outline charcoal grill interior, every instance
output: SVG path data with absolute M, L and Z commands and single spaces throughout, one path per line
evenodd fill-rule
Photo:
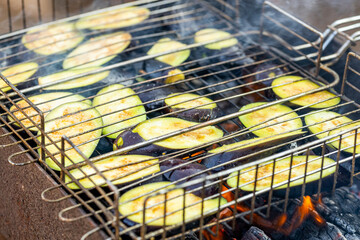
M 191 193 L 201 192 L 200 204 L 204 204 L 205 199 L 214 199 L 229 192 L 234 193 L 235 199 L 208 212 L 201 212 L 196 221 L 190 224 L 184 220 L 172 225 L 153 229 L 145 224 L 128 224 L 126 215 L 119 215 L 119 197 L 136 186 L 161 179 L 164 172 L 159 172 L 124 185 L 115 185 L 104 176 L 107 171 L 100 171 L 94 163 L 165 139 L 208 126 L 215 126 L 224 132 L 224 137 L 189 149 L 185 149 L 159 156 L 160 164 L 178 156 L 188 161 L 185 165 L 201 161 L 214 154 L 207 152 L 213 148 L 247 139 L 254 138 L 253 130 L 244 127 L 237 118 L 252 111 L 238 111 L 246 104 L 262 101 L 269 103 L 258 108 L 282 104 L 299 97 L 323 90 L 331 91 L 341 98 L 341 104 L 315 111 L 334 111 L 350 118 L 357 123 L 359 119 L 358 99 L 354 98 L 360 89 L 350 79 L 357 79 L 360 75 L 354 66 L 359 59 L 355 54 L 349 54 L 345 68 L 345 75 L 340 78 L 337 73 L 322 63 L 323 34 L 319 32 L 270 3 L 265 1 L 259 14 L 259 26 L 244 26 L 240 15 L 243 10 L 238 1 L 193 1 L 137 1 L 109 8 L 114 9 L 125 6 L 140 6 L 150 10 L 149 18 L 139 24 L 120 29 L 131 34 L 131 44 L 113 60 L 98 69 L 43 85 L 37 83 L 39 77 L 62 71 L 61 64 L 71 50 L 56 57 L 37 55 L 22 46 L 21 37 L 32 28 L 13 32 L 0 37 L 2 70 L 22 62 L 36 62 L 40 65 L 37 74 L 16 86 L 0 74 L 1 79 L 11 90 L 1 91 L 2 125 L 8 132 L 1 137 L 12 136 L 16 142 L 1 146 L 5 148 L 20 144 L 24 150 L 11 155 L 8 160 L 13 165 L 39 164 L 54 179 L 57 184 L 43 192 L 43 200 L 51 202 L 60 202 L 70 198 L 74 201 L 74 205 L 59 212 L 60 220 L 75 221 L 90 217 L 97 226 L 83 235 L 85 239 L 100 230 L 113 239 L 124 237 L 148 239 L 154 237 L 170 239 L 183 238 L 188 234 L 196 233 L 202 239 L 202 232 L 220 224 L 241 220 L 251 224 L 255 213 L 268 219 L 273 208 L 285 213 L 290 199 L 290 183 L 300 179 L 304 182 L 298 198 L 302 200 L 306 192 L 306 177 L 317 172 L 323 173 L 326 169 L 336 168 L 333 185 L 324 188 L 321 176 L 317 183 L 316 197 L 320 197 L 321 192 L 334 192 L 339 186 L 350 185 L 359 172 L 356 160 L 358 153 L 354 150 L 352 154 L 328 146 L 337 137 L 352 131 L 357 136 L 357 126 L 318 140 L 305 125 L 298 129 L 305 132 L 298 138 L 239 157 L 223 164 L 217 165 L 202 172 L 208 173 L 224 165 L 228 169 L 189 181 L 201 172 L 173 182 L 177 186 L 152 195 L 167 194 L 173 189 L 184 189 L 195 185 L 199 188 L 185 191 Z M 138 94 L 150 94 L 156 89 L 175 87 L 179 93 L 193 93 L 210 98 L 219 106 L 221 112 L 217 118 L 131 146 L 112 151 L 112 140 L 108 136 L 119 131 L 103 135 L 79 144 L 74 144 L 71 139 L 75 136 L 65 136 L 51 144 L 57 143 L 58 153 L 51 153 L 43 143 L 45 139 L 52 140 L 48 132 L 44 131 L 45 115 L 50 111 L 41 111 L 28 98 L 48 91 L 44 88 L 81 77 L 110 70 L 116 77 L 72 92 L 84 96 L 92 102 L 98 91 L 109 85 L 118 83 L 134 90 Z M 231 189 L 226 183 L 231 173 L 243 174 L 246 168 L 252 167 L 257 173 L 264 163 L 299 155 L 319 155 L 318 159 L 330 158 L 335 160 L 334 164 L 309 172 L 294 178 L 290 176 L 282 182 L 260 190 L 245 192 L 239 190 L 239 184 Z M 160 76 L 166 69 L 147 71 L 143 68 L 147 62 L 165 54 L 177 52 L 191 49 L 191 56 L 178 67 L 186 77 L 182 80 L 145 89 L 146 84 L 163 82 L 168 76 Z M 262 84 L 284 75 L 296 75 L 325 84 L 321 87 L 283 100 L 267 94 L 273 87 Z M 210 27 L 226 31 L 239 40 L 235 48 L 210 56 L 200 54 L 206 44 L 218 42 L 194 43 L 194 34 L 201 29 Z M 94 171 L 87 178 L 97 174 L 106 180 L 106 187 L 97 185 L 92 189 L 88 189 L 69 171 L 80 168 L 87 163 Z M 188 44 L 182 48 L 153 55 L 145 54 L 158 40 L 165 37 Z M 56 155 L 60 155 L 65 158 L 69 149 L 74 149 L 85 161 L 65 167 Z M 177 112 L 166 113 L 166 106 L 146 111 L 146 118 L 151 119 L 174 116 Z M 238 212 L 234 207 L 233 215 L 222 219 L 218 218 L 221 210 L 241 203 L 247 204 L 249 211 Z M 80 151 L 81 145 L 99 140 L 99 145 L 89 159 Z M 24 99 L 37 113 L 40 123 L 35 123 L 32 116 L 27 115 L 22 107 L 16 103 Z M 254 80 L 255 75 L 277 68 L 287 69 L 287 72 L 272 77 Z M 118 30 L 84 30 L 85 40 Z M 310 114 L 309 106 L 291 108 L 302 119 Z M 61 189 L 65 195 L 58 199 L 47 199 L 47 193 Z M 58 163 L 61 171 L 55 171 L 43 162 L 46 157 Z M 57 23 L 77 21 L 80 17 L 95 14 L 91 12 L 57 21 Z M 64 181 L 66 175 L 79 186 L 79 190 L 71 190 Z M 274 196 L 275 188 L 285 185 L 285 193 L 282 197 Z M 212 186 L 218 186 L 218 192 L 205 197 L 205 190 Z M 262 179 L 274 176 L 274 169 L 272 174 L 245 183 L 257 185 Z M 85 214 L 70 218 L 71 213 L 80 208 Z M 268 63 L 275 64 L 256 72 L 256 67 Z M 266 201 L 258 205 L 256 198 L 265 194 Z M 209 222 L 207 215 L 218 216 L 216 222 Z M 13 114 L 19 110 L 25 117 L 19 119 Z M 24 154 L 32 157 L 33 161 L 23 162 Z M 272 155 L 264 157 L 260 154 L 269 151 L 275 151 Z M 32 126 L 24 126 L 24 119 L 32 122 Z M 143 102 L 144 106 L 160 99 Z M 305 170 L 311 162 L 307 157 Z M 249 162 L 245 160 L 250 157 L 255 160 Z M 356 136 L 353 147 L 358 145 Z M 132 170 L 125 175 L 134 174 Z M 10 110 L 13 105 L 17 110 Z M 177 165 L 172 170 L 182 167 Z M 291 22 L 291 26 L 284 24 Z

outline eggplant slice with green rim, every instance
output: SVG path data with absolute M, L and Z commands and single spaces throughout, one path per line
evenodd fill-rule
M 70 103 L 66 103 L 59 106 L 52 110 L 46 117 L 44 130 L 48 137 L 45 137 L 45 147 L 56 160 L 61 164 L 61 156 L 60 152 L 61 146 L 61 139 L 63 135 L 67 136 L 78 148 L 86 157 L 90 157 L 94 151 L 99 141 L 101 135 L 103 123 L 100 113 L 94 108 L 83 102 L 72 102 Z M 65 147 L 66 149 L 65 154 L 67 155 L 64 165 L 66 166 L 85 161 L 81 155 L 79 155 L 75 149 L 69 149 L 70 145 L 66 142 Z M 45 161 L 48 166 L 55 170 L 60 170 L 60 168 L 50 157 L 46 157 Z M 49 138 L 54 142 L 58 141 L 55 145 L 50 142 Z M 41 136 L 37 139 L 41 142 Z M 41 147 L 39 150 L 41 156 Z
M 336 162 L 329 158 L 312 155 L 307 156 L 293 156 L 291 168 L 290 190 L 292 196 L 301 195 L 301 188 L 304 181 L 304 176 L 307 158 L 308 160 L 306 182 L 306 195 L 317 193 L 318 188 L 317 181 L 320 179 L 321 171 L 319 171 L 323 164 L 322 179 L 323 185 L 331 186 L 333 181 L 329 180 L 336 170 Z M 240 170 L 240 180 L 238 180 L 238 172 L 232 173 L 227 181 L 228 185 L 233 188 L 239 187 L 242 191 L 251 192 L 255 190 L 254 182 L 257 178 L 256 191 L 260 191 L 271 187 L 274 164 L 273 160 L 259 165 L 257 177 L 255 179 L 256 167 L 254 166 Z M 291 161 L 291 156 L 280 160 L 276 160 L 275 167 L 273 186 L 285 182 L 283 185 L 274 187 L 274 190 L 281 195 L 286 189 L 288 185 L 287 182 L 289 178 L 289 169 Z M 298 177 L 301 177 L 295 181 L 294 179 Z
M 27 99 L 34 104 L 39 110 L 43 112 L 45 117 L 46 117 L 49 111 L 65 103 L 74 102 L 83 102 L 89 105 L 91 104 L 91 101 L 87 99 L 80 95 L 69 92 L 57 92 L 53 93 L 46 93 L 32 96 Z M 34 126 L 34 125 L 30 120 L 34 121 L 34 123 L 40 127 L 41 119 L 40 114 L 33 108 L 24 100 L 19 100 L 21 101 L 16 102 L 17 108 L 14 104 L 10 109 L 10 112 L 13 113 L 16 118 L 23 124 L 25 128 L 29 128 L 32 131 L 38 131 L 38 128 Z M 30 119 L 26 117 L 19 109 L 20 107 Z M 13 122 L 13 120 L 9 115 L 9 120 Z M 20 124 L 14 123 L 17 127 Z
M 17 85 L 24 82 L 36 73 L 39 67 L 37 63 L 33 62 L 27 62 L 25 63 L 21 63 L 8 68 L 2 71 L 1 74 L 9 80 L 12 84 L 16 86 Z M 3 92 L 8 92 L 11 88 L 3 81 L 0 82 L 0 87 Z
M 272 155 L 276 151 L 282 150 L 278 148 L 274 149 L 269 149 L 275 146 L 278 146 L 283 143 L 287 143 L 292 140 L 304 134 L 306 132 L 297 132 L 293 133 L 287 133 L 278 135 L 271 137 L 267 137 L 257 138 L 245 140 L 231 144 L 221 146 L 212 150 L 208 151 L 209 154 L 215 154 L 205 158 L 201 163 L 208 168 L 212 168 L 217 166 L 221 164 L 226 164 L 226 165 L 212 169 L 213 172 L 217 172 L 225 170 L 254 160 L 263 158 Z M 238 158 L 245 157 L 243 156 L 247 156 L 245 159 L 239 160 L 235 162 L 227 163 Z M 256 153 L 256 155 L 250 156 L 248 155 Z M 266 149 L 266 151 L 260 152 Z
M 311 133 L 316 134 L 316 137 L 320 139 L 325 137 L 328 136 L 328 135 L 330 131 L 335 129 L 339 126 L 348 123 L 352 122 L 353 121 L 349 118 L 338 113 L 329 111 L 322 111 L 320 112 L 316 112 L 308 114 L 310 115 L 305 116 L 305 122 L 309 129 Z
M 354 150 L 356 154 L 360 152 L 360 123 L 356 122 L 357 123 L 349 123 L 344 126 L 339 127 L 329 132 L 329 135 L 338 135 L 340 132 L 345 131 L 349 129 L 358 127 L 357 130 L 357 134 L 355 130 L 353 130 L 342 135 L 341 144 L 340 146 L 340 137 L 338 136 L 330 140 L 330 144 L 336 148 L 338 150 L 341 146 L 341 151 L 353 154 Z
M 112 33 L 110 34 L 102 35 L 92 38 L 79 46 L 75 49 L 67 56 L 63 62 L 63 69 L 77 68 L 81 68 L 94 67 L 100 66 L 108 62 L 114 58 L 128 47 L 131 41 L 131 36 L 128 32 L 118 32 Z
M 42 55 L 46 55 L 59 54 L 64 52 L 77 46 L 84 38 L 80 31 L 76 30 L 74 23 L 61 23 L 58 24 L 36 28 L 27 32 L 22 38 L 22 42 L 26 48 L 33 51 L 38 54 Z
M 160 141 L 154 143 L 150 145 L 130 151 L 132 153 L 157 156 L 183 149 L 190 149 L 211 141 L 222 138 L 224 133 L 219 129 L 213 126 L 209 126 L 194 130 Z M 115 149 L 129 146 L 171 133 L 177 131 L 185 129 L 198 124 L 199 123 L 184 120 L 177 118 L 157 118 L 148 120 L 139 124 L 132 131 L 125 131 L 119 135 L 114 144 Z
M 276 79 L 272 82 L 273 91 L 278 97 L 282 99 L 294 96 L 314 89 L 320 88 L 320 86 L 312 81 L 304 78 L 300 76 L 290 76 L 286 76 L 280 77 Z M 328 91 L 324 90 L 319 92 L 314 93 L 303 96 L 290 101 L 290 103 L 300 106 L 307 106 L 311 108 L 325 108 L 337 105 L 340 103 L 341 99 L 334 94 Z
M 265 137 L 287 132 L 298 133 L 302 132 L 302 122 L 298 114 L 288 107 L 283 105 L 278 104 L 272 106 L 266 107 L 262 109 L 250 112 L 250 113 L 239 116 L 240 120 L 245 127 L 249 128 L 252 133 L 260 137 Z M 256 102 L 244 106 L 239 110 L 242 111 L 250 109 L 266 104 L 266 102 Z
M 189 93 L 184 94 L 170 94 L 165 100 L 165 105 L 169 107 L 166 109 L 170 112 L 173 112 L 173 116 L 192 121 L 198 121 L 200 122 L 210 120 L 215 118 L 220 115 L 220 110 L 217 106 L 211 99 L 195 94 Z M 183 112 L 176 112 L 181 111 Z
M 158 160 L 152 157 L 143 155 L 123 155 L 121 156 L 116 156 L 110 157 L 100 161 L 94 162 L 95 167 L 111 182 L 115 185 L 129 183 L 136 180 L 156 173 L 160 171 Z M 86 165 L 79 168 L 70 171 L 71 176 L 78 180 L 81 185 L 82 186 L 88 189 L 93 188 L 96 186 L 107 186 L 105 179 L 98 174 L 93 167 L 89 165 Z M 65 175 L 65 182 L 70 189 L 81 189 L 68 175 Z
M 217 209 L 222 205 L 226 204 L 228 202 L 223 198 L 213 198 L 205 200 L 191 193 L 187 193 L 182 189 L 177 189 L 169 190 L 175 187 L 174 185 L 170 185 L 170 182 L 158 182 L 156 183 L 152 183 L 140 186 L 132 189 L 122 195 L 119 200 L 119 211 L 121 215 L 130 215 L 126 218 L 133 223 L 143 223 L 143 219 L 144 203 L 147 208 L 145 211 L 145 222 L 151 221 L 146 225 L 160 227 L 164 225 L 172 225 L 179 224 L 183 222 L 189 222 L 201 217 L 202 211 L 205 216 L 216 212 Z M 156 193 L 161 189 L 169 189 L 166 195 L 164 194 L 159 194 L 152 196 L 154 192 Z M 164 220 L 164 214 L 165 208 L 167 214 Z M 164 204 L 165 196 L 167 200 L 166 205 Z M 147 200 L 145 204 L 146 197 L 150 197 Z M 184 210 L 184 205 L 185 207 L 185 213 Z
M 100 69 L 100 67 L 88 67 L 90 68 L 72 69 L 59 72 L 49 75 L 38 78 L 39 85 L 52 84 L 42 89 L 49 90 L 61 90 L 78 88 L 82 87 L 86 87 L 102 80 L 109 76 L 110 71 L 105 71 L 93 74 L 67 81 L 61 83 L 55 84 L 55 82 L 60 81 L 67 78 L 74 77 L 78 75 L 83 74 Z
M 207 28 L 199 31 L 195 33 L 195 35 L 194 39 L 195 43 L 202 43 L 206 42 L 220 40 L 217 42 L 208 44 L 204 46 L 205 48 L 213 50 L 220 50 L 222 49 L 231 47 L 238 44 L 238 40 L 236 38 L 232 37 L 230 33 L 220 30 L 212 28 Z M 221 39 L 225 39 L 226 40 L 221 40 Z
M 94 30 L 111 29 L 122 28 L 132 26 L 140 23 L 147 19 L 150 15 L 150 11 L 146 8 L 140 7 L 127 7 L 106 11 L 101 13 L 88 16 L 79 19 L 76 23 L 76 29 L 90 29 Z
M 104 126 L 103 131 L 103 135 L 110 134 L 106 137 L 115 138 L 125 129 L 133 126 L 137 124 L 146 120 L 146 112 L 141 100 L 140 99 L 131 88 L 126 88 L 120 84 L 115 84 L 106 87 L 99 91 L 95 97 L 93 101 L 93 105 L 99 112 L 102 116 Z
M 168 51 L 175 50 L 186 47 L 186 44 L 173 40 L 169 38 L 163 38 L 153 45 L 151 49 L 147 52 L 147 55 L 151 55 L 158 54 Z M 186 61 L 190 55 L 191 51 L 188 49 L 164 55 L 154 58 L 159 61 L 175 67 Z

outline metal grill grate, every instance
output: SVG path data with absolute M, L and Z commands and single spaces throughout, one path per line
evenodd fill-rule
M 71 77 L 67 77 L 50 84 L 36 85 L 38 77 L 62 71 L 57 65 L 64 60 L 65 55 L 55 58 L 30 55 L 32 51 L 21 48 L 20 38 L 31 29 L 25 29 L 0 36 L 1 52 L 11 52 L 0 60 L 6 62 L 22 59 L 39 62 L 39 75 L 28 79 L 24 88 L 14 86 L 8 79 L 1 75 L 1 79 L 12 89 L 8 92 L 1 91 L 2 101 L 1 126 L 9 131 L 1 137 L 12 136 L 16 139 L 14 143 L 1 146 L 4 148 L 21 144 L 24 150 L 9 157 L 9 162 L 15 165 L 41 164 L 59 184 L 44 191 L 42 196 L 45 201 L 58 202 L 72 197 L 78 203 L 58 213 L 63 221 L 74 221 L 91 216 L 99 226 L 82 237 L 86 238 L 95 232 L 102 230 L 111 238 L 116 239 L 120 236 L 147 239 L 157 236 L 171 239 L 179 237 L 184 238 L 187 233 L 198 232 L 201 240 L 203 229 L 210 231 L 210 227 L 241 218 L 252 224 L 254 212 L 268 218 L 272 208 L 276 207 L 285 213 L 290 195 L 290 183 L 299 180 L 303 180 L 301 198 L 305 195 L 307 177 L 317 172 L 321 174 L 328 168 L 335 167 L 333 190 L 338 186 L 340 167 L 349 168 L 349 184 L 357 173 L 355 160 L 358 155 L 354 150 L 352 156 L 328 146 L 337 137 L 354 130 L 357 137 L 357 127 L 318 140 L 309 132 L 293 140 L 257 151 L 178 180 L 172 183 L 178 185 L 147 195 L 143 207 L 150 208 L 146 204 L 150 197 L 162 195 L 171 195 L 173 189 L 185 189 L 191 186 L 200 186 L 196 189 L 182 192 L 179 198 L 185 199 L 188 193 L 200 191 L 201 199 L 193 204 L 205 205 L 205 200 L 218 198 L 228 192 L 233 192 L 235 196 L 234 200 L 205 213 L 202 206 L 196 225 L 189 225 L 184 219 L 178 223 L 169 226 L 163 225 L 154 229 L 142 223 L 129 225 L 127 221 L 128 215 L 120 215 L 118 210 L 120 197 L 126 192 L 141 184 L 156 180 L 165 173 L 202 160 L 216 154 L 208 152 L 212 147 L 232 143 L 251 138 L 253 130 L 243 127 L 238 117 L 259 109 L 287 102 L 296 98 L 317 92 L 335 87 L 338 92 L 335 97 L 340 97 L 342 101 L 339 105 L 316 111 L 336 111 L 353 119 L 358 119 L 358 103 L 351 98 L 351 91 L 360 91 L 348 81 L 348 75 L 344 76 L 342 87 L 338 76 L 334 71 L 320 63 L 323 46 L 323 35 L 315 30 L 267 2 L 263 6 L 261 30 L 239 29 L 239 10 L 231 6 L 240 7 L 238 1 L 228 3 L 219 0 L 212 3 L 204 1 L 178 1 L 170 0 L 158 1 L 154 0 L 129 3 L 122 6 L 141 6 L 149 9 L 151 13 L 149 18 L 135 27 L 124 28 L 132 35 L 132 44 L 119 55 L 120 59 L 98 69 Z M 84 132 L 76 136 L 65 136 L 55 142 L 50 135 L 51 131 L 45 131 L 45 115 L 50 111 L 42 111 L 28 99 L 43 92 L 44 88 L 92 74 L 107 71 L 133 71 L 133 75 L 124 77 L 113 82 L 103 82 L 72 94 L 85 95 L 87 100 L 93 100 L 97 92 L 106 86 L 116 83 L 120 83 L 136 91 L 136 95 L 174 86 L 184 93 L 194 93 L 210 98 L 220 106 L 222 116 L 184 129 L 113 151 L 103 152 L 98 151 L 89 158 L 78 149 L 83 145 L 99 140 L 110 144 L 109 133 L 76 145 L 70 139 L 88 133 Z M 159 165 L 175 157 L 187 158 L 187 163 L 146 177 L 125 185 L 115 186 L 103 175 L 111 168 L 101 172 L 93 163 L 185 133 L 211 125 L 215 125 L 225 133 L 224 137 L 189 149 L 185 149 L 159 156 Z M 196 31 L 209 27 L 209 21 L 212 27 L 230 32 L 232 36 L 220 40 L 235 37 L 240 41 L 236 48 L 244 53 L 235 55 L 230 51 L 207 57 L 191 55 L 190 59 L 178 66 L 185 76 L 183 80 L 143 90 L 145 84 L 161 82 L 168 76 L 153 77 L 155 73 L 164 72 L 165 68 L 151 72 L 137 71 L 141 64 L 162 55 L 189 49 L 193 52 L 199 51 L 204 45 L 220 41 L 215 40 L 204 43 L 193 43 L 193 38 Z M 304 155 L 308 156 L 316 152 L 322 162 L 321 167 L 312 172 L 307 172 L 295 178 L 289 177 L 281 183 L 274 184 L 275 167 L 270 175 L 259 177 L 244 185 L 255 184 L 254 190 L 261 180 L 272 176 L 272 181 L 270 187 L 246 193 L 240 191 L 238 182 L 236 187 L 223 190 L 230 173 L 238 173 L 237 177 L 249 170 L 244 170 L 252 166 L 257 177 L 261 165 L 269 161 L 275 162 L 287 157 L 291 157 L 290 166 L 295 156 Z M 319 88 L 285 99 L 278 100 L 264 93 L 273 87 L 263 86 L 257 89 L 257 85 L 284 75 L 296 75 L 325 84 Z M 187 44 L 187 46 L 159 54 L 146 55 L 147 50 L 162 37 L 168 37 Z M 233 216 L 219 219 L 220 210 L 243 202 L 249 205 L 249 211 L 239 212 L 234 208 Z M 246 80 L 259 74 L 277 68 L 287 68 L 288 72 L 275 76 L 250 82 Z M 146 111 L 147 118 L 155 118 L 172 116 L 180 111 L 165 113 L 166 106 Z M 65 167 L 64 163 L 69 149 L 75 150 L 85 161 Z M 89 191 L 70 171 L 78 168 L 95 187 Z M 35 109 L 40 120 L 36 124 L 32 117 L 25 113 L 25 109 L 17 104 L 19 100 L 25 100 L 30 108 Z M 231 164 L 240 165 L 226 170 L 193 180 L 187 181 L 196 176 L 222 166 L 232 166 Z M 239 111 L 242 105 L 254 102 L 254 99 L 269 102 L 254 109 Z M 48 199 L 46 194 L 59 189 L 65 191 L 67 195 L 58 199 Z M 299 119 L 309 115 L 308 106 L 293 108 Z M 69 218 L 66 214 L 78 208 L 84 209 L 86 214 L 75 218 Z M 283 185 L 287 186 L 283 198 L 273 197 L 274 189 Z M 43 162 L 47 158 L 51 158 L 61 168 L 59 172 L 52 169 Z M 84 37 L 88 38 L 109 32 L 104 30 L 84 31 Z M 294 29 L 286 26 L 273 16 L 281 16 L 299 27 Z M 256 205 L 256 197 L 268 192 L 267 202 L 260 206 Z M 106 182 L 107 187 L 96 185 L 90 177 L 98 175 Z M 79 186 L 79 190 L 71 190 L 65 182 L 66 175 Z M 219 185 L 219 191 L 207 197 L 204 191 L 214 185 Z M 286 150 L 263 158 L 261 153 L 282 148 Z M 80 17 L 93 14 L 88 13 L 78 16 L 74 16 L 57 22 L 77 21 Z M 336 162 L 332 165 L 324 167 L 324 157 L 332 157 Z M 86 164 L 94 170 L 92 176 L 87 174 L 80 168 Z M 22 162 L 22 154 L 31 154 L 34 160 L 30 162 Z M 272 66 L 256 72 L 256 66 L 271 62 Z M 350 61 L 354 55 L 349 55 L 346 70 L 357 73 L 351 66 Z M 216 222 L 208 222 L 207 217 L 210 213 L 217 216 Z M 317 191 L 318 197 L 322 189 L 322 177 L 319 178 Z M 57 146 L 58 152 L 53 153 L 48 150 L 50 144 Z M 21 120 L 13 114 L 19 110 L 25 117 Z M 305 168 L 315 160 L 306 157 Z M 259 156 L 255 161 L 246 162 L 246 158 Z M 120 177 L 128 176 L 143 169 L 128 172 Z M 172 200 L 165 197 L 165 202 L 155 203 L 167 206 L 167 202 Z M 24 126 L 24 119 L 33 123 L 29 126 Z M 120 7 L 116 6 L 111 8 L 97 11 L 102 12 Z M 184 204 L 177 212 L 190 207 Z M 11 62 L 0 70 L 13 66 Z M 146 104 L 164 99 L 164 98 L 142 103 Z M 49 145 L 45 145 L 45 139 L 51 140 Z M 142 211 L 142 217 L 144 222 L 146 212 Z M 299 130 L 306 130 L 307 126 L 302 126 Z M 72 126 L 77 126 L 83 122 L 77 122 Z M 10 110 L 11 106 L 15 106 L 16 110 Z M 291 172 L 293 168 L 283 169 Z M 121 167 L 134 165 L 129 163 Z M 31 131 L 34 127 L 39 131 Z M 150 168 L 153 164 L 142 169 Z M 57 158 L 60 153 L 61 159 Z

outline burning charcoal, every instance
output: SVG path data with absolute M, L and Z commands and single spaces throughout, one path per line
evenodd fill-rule
M 256 227 L 252 226 L 244 235 L 241 239 L 242 240 L 271 240 L 262 230 Z
M 339 228 L 334 225 L 330 223 L 329 223 L 324 227 L 320 228 L 320 229 L 315 226 L 311 221 L 307 221 L 307 222 L 303 224 L 303 226 L 292 233 L 289 237 L 283 239 L 297 240 L 300 239 L 322 240 L 347 240 L 342 233 Z

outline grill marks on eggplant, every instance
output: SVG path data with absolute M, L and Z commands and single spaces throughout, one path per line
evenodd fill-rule
M 203 211 L 204 215 L 209 215 L 208 214 L 227 202 L 224 198 L 220 199 L 216 198 L 205 200 L 203 203 L 201 198 L 193 194 L 185 192 L 185 198 L 183 189 L 178 189 L 168 190 L 167 194 L 159 194 L 152 196 L 153 192 L 157 192 L 161 189 L 171 189 L 175 187 L 168 182 L 159 182 L 148 184 L 134 188 L 122 195 L 119 200 L 119 210 L 121 215 L 130 215 L 126 218 L 135 223 L 143 223 L 143 211 L 145 211 L 145 221 L 148 226 L 152 226 L 173 225 L 181 223 L 184 221 L 189 222 L 198 218 L 201 216 L 201 212 Z M 170 215 L 164 215 L 165 206 L 167 211 L 165 213 Z M 147 200 L 145 204 L 146 197 L 150 197 Z M 166 197 L 166 207 L 164 202 Z M 144 210 L 144 202 L 146 210 Z M 185 205 L 185 210 L 182 209 Z
M 82 77 L 56 84 L 53 84 L 47 87 L 44 87 L 45 90 L 60 90 L 78 88 L 88 86 L 92 84 L 96 83 L 104 79 L 110 75 L 110 71 L 106 71 L 98 73 L 92 74 Z M 90 68 L 72 69 L 59 72 L 46 76 L 37 78 L 40 85 L 49 84 L 57 82 L 67 78 L 74 77 L 78 75 L 87 73 L 101 68 L 99 67 L 88 67 Z
M 54 93 L 48 93 L 32 96 L 27 99 L 32 102 L 39 110 L 43 112 L 45 117 L 51 110 L 65 103 L 72 102 L 78 102 L 82 101 L 87 104 L 91 104 L 90 100 L 86 100 L 83 96 L 71 93 L 72 92 L 58 92 Z M 37 131 L 38 130 L 30 120 L 34 121 L 36 125 L 40 126 L 41 121 L 40 114 L 33 108 L 24 100 L 19 100 L 21 101 L 16 102 L 17 107 L 13 105 L 10 110 L 19 121 L 27 128 L 33 131 Z M 22 109 L 28 117 L 27 117 L 18 109 Z M 9 115 L 9 120 L 13 122 L 13 120 Z M 15 125 L 19 126 L 16 122 Z
M 77 31 L 75 27 L 74 23 L 62 23 L 60 24 L 52 25 L 34 29 L 28 32 L 22 38 L 22 42 L 26 48 L 33 51 L 38 54 L 42 55 L 46 55 L 57 54 L 62 53 L 77 46 L 84 38 L 81 32 Z
M 93 38 L 84 43 L 79 46 L 69 54 L 66 58 L 63 63 L 63 69 L 75 68 L 75 67 L 79 68 L 93 67 L 100 66 L 106 63 L 112 59 L 116 57 L 116 55 L 120 53 L 129 46 L 132 37 L 129 33 L 125 32 L 118 32 L 114 33 L 103 35 Z
M 1 74 L 7 78 L 10 82 L 16 86 L 17 85 L 25 81 L 35 74 L 37 72 L 38 68 L 39 67 L 37 63 L 33 62 L 27 62 L 25 63 L 21 63 L 14 66 L 8 68 L 2 71 Z M 5 92 L 11 89 L 4 81 L 0 81 L 0 87 L 3 92 Z
M 256 171 L 256 167 L 254 166 L 241 170 L 240 171 L 240 180 L 238 180 L 238 172 L 232 173 L 226 183 L 231 187 L 237 187 L 237 181 L 239 181 L 239 188 L 244 191 L 254 191 L 254 181 L 258 178 L 256 185 L 256 192 L 271 187 L 272 175 L 274 165 L 273 160 L 259 165 L 257 177 L 255 177 Z M 320 179 L 320 171 L 322 164 L 322 157 L 311 155 L 307 156 L 294 156 L 292 161 L 291 172 L 290 187 L 298 186 L 303 184 L 305 171 L 306 161 L 308 162 L 307 167 L 307 171 L 306 184 Z M 288 187 L 287 182 L 289 178 L 289 172 L 291 160 L 291 157 L 275 161 L 275 166 L 274 180 L 273 185 L 279 184 L 284 182 L 286 183 L 274 189 L 283 189 Z M 324 178 L 334 173 L 336 169 L 335 165 L 335 161 L 329 158 L 324 158 L 322 176 Z M 293 179 L 298 177 L 302 177 L 300 179 L 296 180 Z
M 152 157 L 143 155 L 124 155 L 122 156 L 114 156 L 94 163 L 97 169 L 111 182 L 116 185 L 132 182 L 133 181 L 155 173 L 160 171 L 158 160 Z M 74 178 L 78 180 L 83 187 L 88 188 L 92 188 L 96 186 L 106 186 L 106 182 L 104 178 L 97 174 L 94 168 L 88 164 L 77 169 L 70 170 L 70 173 Z M 81 189 L 76 183 L 72 182 L 71 178 L 67 175 L 65 177 L 65 183 L 68 183 L 67 186 L 72 189 Z
M 245 127 L 249 128 L 252 133 L 260 137 L 270 136 L 291 131 L 292 132 L 301 132 L 302 122 L 297 113 L 290 108 L 283 105 L 278 104 L 251 112 L 247 114 L 239 116 L 240 120 Z M 256 102 L 258 103 L 253 103 L 243 106 L 240 111 L 251 109 L 266 104 L 266 102 Z
M 76 22 L 76 29 L 90 29 L 95 30 L 110 29 L 121 28 L 135 25 L 140 23 L 147 19 L 150 15 L 150 11 L 146 8 L 138 7 L 124 7 L 126 8 L 121 8 L 108 11 L 102 13 L 96 14 L 81 18 Z
M 153 45 L 153 47 L 146 53 L 149 55 L 159 54 L 168 51 L 175 50 L 186 47 L 186 44 L 173 40 L 169 38 L 163 38 Z M 189 56 L 191 51 L 188 49 L 164 55 L 154 58 L 159 61 L 175 67 L 186 61 Z
M 90 157 L 97 145 L 99 141 L 97 138 L 101 136 L 102 127 L 103 125 L 102 120 L 98 111 L 87 104 L 82 102 L 72 102 L 63 104 L 54 109 L 46 116 L 44 129 L 48 137 L 45 138 L 46 149 L 55 157 L 57 161 L 61 163 L 61 157 L 59 149 L 61 149 L 61 137 L 64 135 L 68 137 L 80 150 L 86 157 Z M 84 161 L 84 159 L 77 153 L 75 149 L 69 149 L 70 145 L 66 142 L 65 147 L 66 151 L 65 166 Z M 50 167 L 56 170 L 60 170 L 59 166 L 48 156 L 45 161 Z M 49 138 L 55 142 L 58 141 L 55 145 L 50 142 Z M 42 141 L 39 136 L 39 141 Z
M 274 93 L 281 98 L 287 98 L 293 96 L 315 89 L 320 88 L 319 85 L 311 81 L 300 76 L 284 76 L 274 80 L 272 83 Z M 310 108 L 325 108 L 329 107 L 334 106 L 340 103 L 341 99 L 334 94 L 330 92 L 325 90 L 326 91 L 321 91 L 303 96 L 290 101 L 290 103 L 301 106 L 309 106 Z M 310 107 L 311 104 L 315 104 Z
M 173 112 L 173 116 L 192 121 L 205 121 L 210 120 L 216 118 L 220 114 L 220 110 L 218 109 L 217 104 L 210 99 L 196 94 L 187 93 L 185 94 L 171 94 L 165 99 L 165 103 L 168 107 L 168 112 Z M 187 111 L 177 112 L 181 110 L 185 110 Z
M 96 96 L 93 101 L 93 105 L 99 112 L 102 116 L 103 122 L 105 127 L 103 129 L 103 134 L 111 134 L 106 137 L 112 138 L 116 138 L 120 132 L 127 128 L 135 125 L 146 120 L 146 112 L 144 106 L 142 106 L 142 102 L 132 89 L 126 88 L 120 84 L 115 84 L 104 88 L 98 92 Z M 135 117 L 135 116 L 142 114 L 141 116 Z

